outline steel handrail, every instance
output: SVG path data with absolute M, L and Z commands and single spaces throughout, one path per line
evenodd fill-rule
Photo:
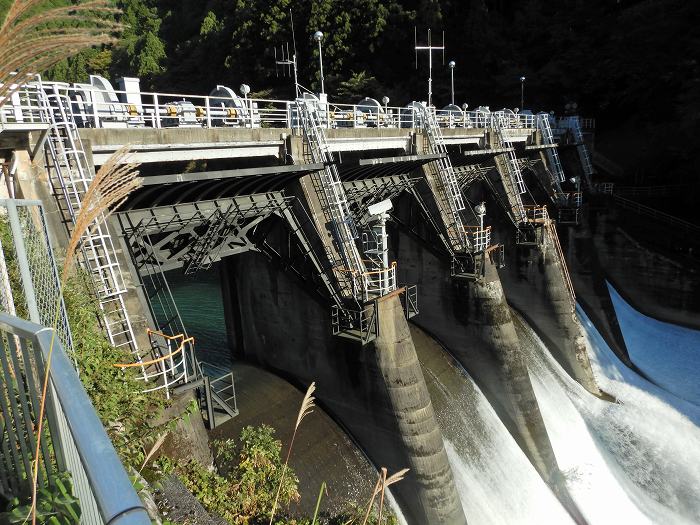
M 52 335 L 52 329 L 0 312 L 0 330 L 31 341 L 34 348 L 39 350 L 44 361 L 48 360 L 49 353 L 52 352 L 51 367 L 49 371 L 49 377 L 53 386 L 52 390 L 62 410 L 70 431 L 70 437 L 74 442 L 101 517 L 104 523 L 112 525 L 150 525 L 151 521 L 142 502 L 136 493 L 128 476 L 78 376 L 57 337 Z

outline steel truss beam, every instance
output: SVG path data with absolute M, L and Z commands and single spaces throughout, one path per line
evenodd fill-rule
M 148 276 L 149 272 L 184 268 L 186 273 L 193 273 L 200 269 L 206 269 L 223 257 L 256 249 L 254 243 L 250 241 L 250 234 L 260 222 L 274 214 L 279 215 L 289 204 L 293 198 L 284 196 L 281 192 L 260 194 L 127 211 L 118 214 L 120 224 L 133 256 L 135 266 L 138 272 Z

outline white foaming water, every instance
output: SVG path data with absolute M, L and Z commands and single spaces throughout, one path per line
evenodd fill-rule
M 589 352 L 598 383 L 607 392 L 616 397 L 617 403 L 603 401 L 591 395 L 565 373 L 533 331 L 518 317 L 517 327 L 520 340 L 527 357 L 531 377 L 540 408 L 560 467 L 565 476 L 568 489 L 584 517 L 590 524 L 647 523 L 670 524 L 692 523 L 700 520 L 700 470 L 700 430 L 689 417 L 693 418 L 693 407 L 658 389 L 624 368 L 587 319 L 581 319 L 589 335 Z M 690 413 L 680 413 L 680 407 L 688 409 Z
M 485 397 L 467 373 L 442 349 L 437 350 L 442 354 L 439 359 L 421 359 L 425 376 L 439 423 L 445 438 L 445 445 L 467 520 L 470 525 L 537 524 L 567 524 L 574 523 L 549 488 L 539 476 Z

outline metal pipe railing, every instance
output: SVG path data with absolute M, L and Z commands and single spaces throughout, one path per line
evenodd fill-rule
M 52 330 L 8 314 L 0 312 L 0 339 L 9 342 L 0 349 L 2 372 L 9 375 L 8 365 L 11 360 L 14 365 L 12 372 L 16 376 L 42 378 L 46 361 L 53 345 L 51 368 L 49 372 L 50 386 L 46 410 L 50 437 L 54 454 L 42 453 L 46 478 L 44 482 L 49 485 L 51 475 L 67 470 L 71 472 L 74 491 L 79 496 L 82 515 L 80 523 L 90 523 L 116 525 L 150 525 L 148 514 L 136 492 L 95 410 L 58 338 L 52 337 Z M 5 423 L 0 433 L 0 439 L 14 451 L 20 451 L 33 457 L 36 448 L 32 446 L 34 429 L 30 422 L 38 420 L 36 402 L 25 403 L 11 411 L 3 401 L 1 406 Z M 26 457 L 20 458 L 20 454 L 10 454 L 0 464 L 5 479 L 11 482 L 13 476 L 30 475 L 26 470 Z M 13 398 L 15 386 L 11 381 L 0 382 L 0 396 L 3 400 Z M 40 381 L 25 384 L 33 401 L 38 398 Z M 20 341 L 20 348 L 14 348 L 15 337 L 4 336 L 16 336 Z M 13 456 L 20 464 L 11 465 Z M 15 358 L 19 352 L 24 359 Z M 20 408 L 24 417 L 20 417 Z
M 209 127 L 226 126 L 252 128 L 264 127 L 299 128 L 301 124 L 294 102 L 289 100 L 198 95 L 139 91 L 139 102 L 129 102 L 134 93 L 123 90 L 106 90 L 84 84 L 69 85 L 64 83 L 44 82 L 42 86 L 69 98 L 76 121 L 80 127 L 104 128 L 111 127 Z M 416 103 L 403 107 L 383 105 L 371 106 L 366 103 L 350 104 L 329 101 L 324 103 L 322 123 L 327 128 L 419 128 Z M 40 120 L 37 105 L 33 100 L 39 83 L 29 83 L 8 100 L 0 101 L 0 126 L 4 122 L 27 122 Z M 493 127 L 491 113 L 480 110 L 463 111 L 437 109 L 431 106 L 430 110 L 440 127 L 453 129 L 466 128 L 484 129 Z M 514 129 L 536 127 L 536 116 L 528 113 L 511 113 L 507 126 Z

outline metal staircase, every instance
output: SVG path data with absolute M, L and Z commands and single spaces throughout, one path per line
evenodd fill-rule
M 585 143 L 579 116 L 573 116 L 568 118 L 569 123 L 569 127 L 572 132 L 577 148 L 584 176 L 589 188 L 592 188 L 592 182 L 591 178 L 594 173 L 594 169 L 588 149 Z
M 552 131 L 548 114 L 542 113 L 536 116 L 536 127 L 540 130 L 542 139 L 542 145 L 549 146 L 546 150 L 546 154 L 551 170 L 549 170 L 551 177 L 551 181 L 558 199 L 563 194 L 560 183 L 566 180 L 565 173 L 557 150 Z
M 460 213 L 465 207 L 459 182 L 449 157 L 442 134 L 434 113 L 427 107 L 421 104 L 419 114 L 421 125 L 425 132 L 428 140 L 427 149 L 428 153 L 441 155 L 441 157 L 427 165 L 438 177 L 442 184 L 442 188 L 437 188 L 437 201 L 445 221 L 449 240 L 454 251 L 470 251 L 472 247 L 467 237 Z
M 87 160 L 71 109 L 71 102 L 68 97 L 57 92 L 44 92 L 40 84 L 39 92 L 42 120 L 49 124 L 46 144 L 48 168 L 53 186 L 59 200 L 59 204 L 70 227 L 74 226 L 81 208 L 81 201 L 94 177 L 94 172 Z M 103 326 L 113 347 L 129 349 L 140 359 L 136 340 L 124 302 L 125 286 L 112 239 L 103 216 L 99 216 L 87 229 L 81 241 L 82 262 L 92 276 L 103 319 Z
M 526 223 L 527 219 L 522 200 L 520 195 L 527 192 L 527 188 L 524 182 L 517 157 L 516 157 L 513 145 L 508 134 L 508 128 L 510 120 L 508 116 L 500 112 L 492 113 L 491 120 L 493 129 L 498 143 L 496 147 L 506 149 L 506 152 L 498 155 L 495 158 L 497 166 L 502 174 L 506 176 L 502 180 L 513 215 L 514 222 L 519 223 Z
M 340 272 L 339 280 L 345 296 L 359 297 L 364 289 L 362 278 L 365 268 L 355 240 L 358 236 L 342 183 L 325 135 L 325 131 L 317 100 L 312 98 L 297 98 L 296 103 L 298 113 L 305 136 L 309 155 L 313 162 L 324 164 L 325 168 L 320 173 L 320 190 L 325 200 L 324 212 L 332 225 L 332 231 L 341 261 L 337 260 L 333 253 L 328 253 L 334 265 Z

